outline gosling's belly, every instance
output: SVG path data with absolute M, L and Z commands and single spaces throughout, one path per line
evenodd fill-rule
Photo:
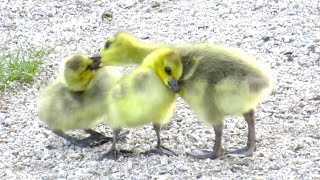
M 213 116 L 213 114 L 226 115 L 234 115 L 244 113 L 256 107 L 264 95 L 262 92 L 254 93 L 250 91 L 248 85 L 245 81 L 241 82 L 234 80 L 226 80 L 219 83 L 215 85 L 209 86 L 208 84 L 199 82 L 186 84 L 182 89 L 181 96 L 196 114 L 205 121 L 209 121 L 210 117 L 208 114 L 212 114 L 210 116 Z
M 149 102 L 145 102 L 144 106 L 124 107 L 123 106 L 120 108 L 116 107 L 112 107 L 108 110 L 108 114 L 107 123 L 110 127 L 115 128 L 126 128 L 124 127 L 131 128 L 137 127 L 153 123 L 164 124 L 168 122 L 173 113 L 174 109 L 174 97 L 172 97 L 172 102 L 170 101 L 164 103 L 164 102 L 157 104 L 153 104 Z M 146 105 L 147 103 L 151 104 L 147 107 Z
M 220 112 L 221 112 L 226 115 L 234 115 L 238 114 L 245 113 L 255 108 L 258 104 L 260 99 L 257 97 L 251 94 L 241 93 L 226 93 L 222 94 L 219 94 L 214 97 L 216 105 Z
M 245 113 L 255 108 L 264 96 L 266 96 L 266 90 L 262 89 L 258 91 L 252 91 L 250 88 L 250 84 L 251 82 L 247 79 L 241 80 L 228 78 L 215 85 L 212 94 L 213 94 L 213 98 L 218 109 L 225 114 L 228 115 L 240 114 Z
M 142 108 L 131 111 L 132 113 L 114 110 L 112 113 L 112 108 L 110 112 L 111 112 L 108 117 L 107 122 L 108 125 L 113 128 L 126 128 L 124 127 L 131 128 L 137 127 L 153 123 L 159 123 L 161 124 L 166 123 L 169 118 L 167 114 L 173 114 L 165 107 L 154 107 L 150 109 Z

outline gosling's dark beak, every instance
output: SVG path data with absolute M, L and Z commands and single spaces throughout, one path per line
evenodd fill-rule
M 101 60 L 101 56 L 99 55 L 95 55 L 89 58 L 92 59 L 94 61 L 88 68 L 91 70 L 95 70 L 100 68 Z
M 168 82 L 168 83 L 171 89 L 176 93 L 178 93 L 180 89 L 178 82 L 176 79 L 173 79 Z

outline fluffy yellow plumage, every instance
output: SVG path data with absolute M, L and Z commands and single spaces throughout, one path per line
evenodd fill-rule
M 101 101 L 105 96 L 105 94 L 117 81 L 120 77 L 118 73 L 110 67 L 104 67 L 96 71 L 99 67 L 101 59 L 91 58 L 81 54 L 74 54 L 67 57 L 64 63 L 60 73 L 55 81 L 43 90 L 40 95 L 38 104 L 40 119 L 46 123 L 50 129 L 58 135 L 70 141 L 76 145 L 85 146 L 89 145 L 90 141 L 108 139 L 101 134 L 90 129 L 96 125 L 105 113 L 104 110 L 107 102 Z M 89 138 L 80 141 L 65 134 L 63 131 L 76 129 L 82 129 L 91 134 Z
M 196 113 L 201 119 L 214 127 L 215 131 L 215 144 L 212 152 L 199 150 L 187 153 L 195 158 L 215 158 L 223 155 L 222 140 L 224 117 L 228 115 L 243 114 L 248 124 L 249 129 L 248 138 L 248 145 L 244 148 L 230 153 L 230 155 L 249 156 L 254 152 L 256 142 L 254 116 L 254 110 L 263 97 L 269 94 L 271 89 L 271 82 L 270 77 L 264 67 L 260 65 L 251 57 L 234 48 L 219 45 L 209 44 L 186 44 L 182 45 L 162 44 L 150 44 L 141 42 L 134 37 L 126 33 L 121 32 L 116 34 L 108 40 L 101 52 L 101 59 L 102 65 L 122 65 L 132 63 L 140 63 L 142 58 L 157 49 L 163 47 L 169 47 L 175 49 L 181 58 L 183 66 L 183 74 L 179 81 L 181 90 L 179 94 Z
M 182 74 L 182 66 L 180 58 L 172 49 L 166 48 L 160 48 L 150 54 L 143 60 L 142 64 L 127 75 L 123 76 L 117 84 L 111 89 L 106 98 L 108 105 L 106 111 L 108 118 L 106 122 L 110 127 L 114 129 L 114 139 L 113 144 L 109 152 L 103 156 L 112 159 L 116 159 L 119 154 L 124 151 L 118 151 L 116 147 L 116 142 L 118 134 L 122 128 L 128 127 L 130 128 L 152 123 L 157 134 L 158 141 L 156 148 L 152 152 L 171 155 L 173 152 L 161 145 L 160 136 L 160 126 L 168 122 L 173 113 L 175 105 L 175 92 L 179 91 L 178 80 Z

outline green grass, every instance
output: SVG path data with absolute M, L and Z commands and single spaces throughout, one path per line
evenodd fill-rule
M 43 59 L 47 56 L 49 52 L 49 48 L 43 48 L 39 49 L 33 49 L 21 50 L 13 52 L 1 52 L 0 57 L 0 90 L 5 88 L 9 86 L 13 83 L 17 81 L 22 82 L 29 82 L 33 80 L 35 75 L 40 69 L 41 64 L 43 63 Z

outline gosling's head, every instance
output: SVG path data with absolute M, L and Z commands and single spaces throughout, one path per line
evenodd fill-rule
M 143 63 L 144 66 L 148 66 L 154 69 L 157 74 L 164 83 L 164 84 L 170 88 L 175 92 L 178 93 L 180 89 L 178 81 L 181 77 L 183 72 L 183 67 L 180 56 L 173 49 L 169 48 L 161 48 L 154 51 L 146 57 L 146 58 Z
M 138 52 L 140 44 L 139 40 L 137 39 L 133 36 L 127 33 L 123 32 L 118 32 L 113 36 L 107 39 L 106 43 L 105 43 L 103 48 L 100 51 L 101 59 L 101 63 L 103 66 L 112 64 L 116 64 L 120 65 L 127 64 L 130 59 L 134 59 L 136 57 L 135 56 L 139 55 L 139 52 Z
M 71 91 L 80 92 L 85 90 L 95 74 L 95 70 L 99 68 L 100 64 L 100 57 L 89 57 L 85 55 L 79 54 L 73 54 L 69 56 L 66 59 L 63 72 L 65 81 L 68 87 Z

